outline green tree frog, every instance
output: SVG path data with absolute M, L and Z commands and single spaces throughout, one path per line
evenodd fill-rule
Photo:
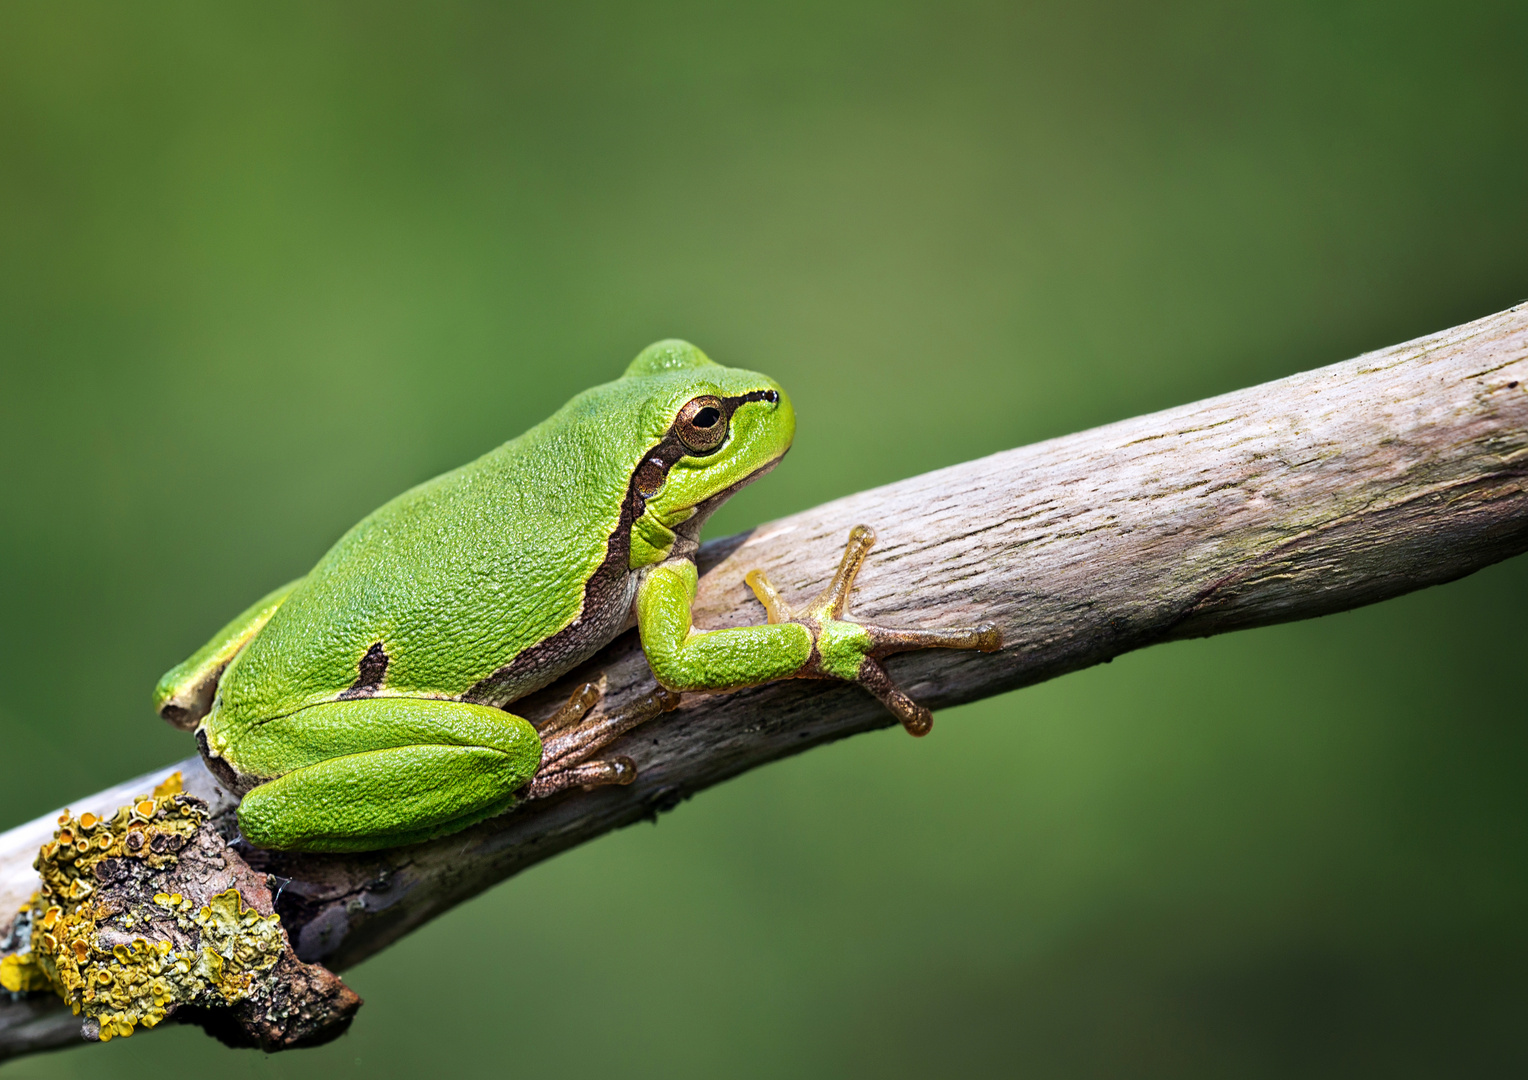
M 856 680 L 882 699 L 915 734 L 926 730 L 931 716 L 894 686 L 877 660 L 891 652 L 933 646 L 994 650 L 1001 644 L 993 626 L 929 631 L 882 629 L 845 618 L 845 600 L 873 539 L 870 529 L 855 528 L 835 579 L 822 596 L 797 614 L 756 570 L 746 578 L 767 612 L 765 624 L 704 632 L 692 626 L 699 528 L 721 502 L 774 467 L 792 444 L 795 422 L 791 401 L 774 381 L 758 373 L 717 365 L 687 342 L 669 340 L 645 348 L 618 379 L 579 394 L 547 420 L 484 456 L 400 495 L 351 528 L 306 576 L 261 598 L 158 683 L 155 709 L 174 726 L 193 731 L 209 768 L 242 799 L 236 816 L 245 839 L 262 848 L 338 852 L 398 846 L 441 836 L 564 788 L 630 783 L 636 768 L 629 758 L 594 759 L 597 751 L 627 730 L 677 705 L 680 691 L 720 691 L 796 677 Z M 586 683 L 540 730 L 506 708 L 582 663 L 634 622 L 658 686 L 634 705 L 590 719 L 599 692 Z

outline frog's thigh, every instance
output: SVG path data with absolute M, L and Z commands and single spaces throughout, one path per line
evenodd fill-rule
M 523 719 L 488 707 L 447 701 L 377 698 L 323 704 L 261 726 L 247 750 L 254 759 L 281 766 L 285 774 L 248 792 L 238 810 L 240 829 L 249 841 L 260 847 L 316 851 L 361 851 L 413 843 L 460 829 L 505 810 L 515 801 L 514 792 L 535 776 L 542 748 L 534 729 Z

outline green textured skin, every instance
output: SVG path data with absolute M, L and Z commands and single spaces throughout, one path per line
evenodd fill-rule
M 852 680 L 858 677 L 862 665 L 873 644 L 870 636 L 863 626 L 843 620 L 827 620 L 817 638 L 821 669 L 826 673 L 845 680 Z
M 644 349 L 620 379 L 582 393 L 546 421 L 479 459 L 406 492 L 353 527 L 304 578 L 262 599 L 161 680 L 154 696 L 163 716 L 187 727 L 205 710 L 198 731 L 210 764 L 242 791 L 239 827 L 259 847 L 351 852 L 410 843 L 453 831 L 507 809 L 540 766 L 541 743 L 533 727 L 503 707 L 556 679 L 608 642 L 635 618 L 655 674 L 669 689 L 731 689 L 816 670 L 852 679 L 869 647 L 869 636 L 855 625 L 830 620 L 816 632 L 798 622 L 698 632 L 691 625 L 699 526 L 721 501 L 780 460 L 795 433 L 790 400 L 765 375 L 716 365 L 690 344 L 669 340 Z M 737 401 L 720 447 L 708 454 L 682 452 L 670 431 L 682 407 L 703 394 Z M 659 488 L 641 498 L 638 469 L 656 452 L 667 468 Z M 772 390 L 776 401 L 750 399 Z

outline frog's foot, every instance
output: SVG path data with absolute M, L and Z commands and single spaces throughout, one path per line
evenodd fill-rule
M 831 583 L 800 612 L 794 612 L 760 570 L 751 571 L 745 579 L 766 610 L 768 623 L 800 622 L 812 630 L 814 645 L 813 666 L 801 674 L 810 677 L 836 677 L 860 683 L 886 705 L 912 736 L 926 735 L 932 725 L 932 712 L 916 703 L 894 684 L 878 660 L 899 652 L 932 647 L 968 649 L 992 652 L 1001 648 L 1001 631 L 988 621 L 966 629 L 922 630 L 881 627 L 856 621 L 847 611 L 854 581 L 876 539 L 874 530 L 864 524 L 852 528 L 842 559 Z
M 607 760 L 587 761 L 589 757 L 624 733 L 678 705 L 679 695 L 660 686 L 622 708 L 590 720 L 583 719 L 600 699 L 600 691 L 593 684 L 585 683 L 576 689 L 568 702 L 539 729 L 543 748 L 540 766 L 526 793 L 526 798 L 540 798 L 571 787 L 593 788 L 597 786 L 630 784 L 636 777 L 636 765 L 629 757 L 620 756 Z

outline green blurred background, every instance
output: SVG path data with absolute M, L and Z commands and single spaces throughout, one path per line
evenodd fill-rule
M 801 434 L 788 463 L 717 516 L 713 537 L 893 478 L 1311 368 L 1486 314 L 1528 296 L 1528 14 L 1523 3 L 573 4 L 266 4 L 5 4 L 0 20 L 0 825 L 189 753 L 190 743 L 150 714 L 152 682 L 254 596 L 304 571 L 348 525 L 392 494 L 511 437 L 663 335 L 689 336 L 720 360 L 770 371 L 797 401 Z M 930 740 L 883 731 L 768 767 L 502 884 L 347 975 L 368 1001 L 350 1035 L 322 1050 L 265 1058 L 181 1028 L 13 1063 L 7 1076 L 424 1075 L 1242 1077 L 1519 1076 L 1528 1071 L 1528 786 L 1523 682 L 1528 561 L 1516 559 L 1456 584 L 1323 620 L 1154 649 L 1050 684 L 944 713 Z

